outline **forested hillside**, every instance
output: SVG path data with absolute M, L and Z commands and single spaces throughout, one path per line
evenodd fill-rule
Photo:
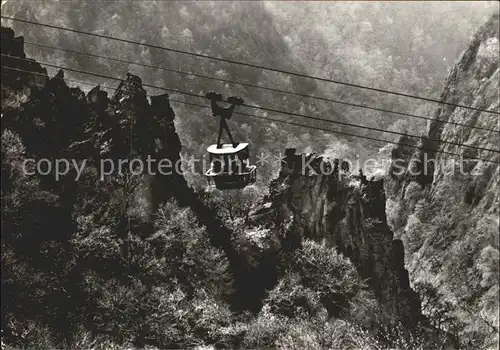
M 423 166 L 421 151 L 417 152 L 405 146 L 400 146 L 392 153 L 396 158 L 402 156 L 407 162 L 406 172 L 398 176 L 391 173 L 386 185 L 389 198 L 387 208 L 388 216 L 392 227 L 407 246 L 409 270 L 421 290 L 433 296 L 425 311 L 440 309 L 449 311 L 449 317 L 434 320 L 441 328 L 453 328 L 469 341 L 471 347 L 493 347 L 498 341 L 499 318 L 498 314 L 499 272 L 499 214 L 498 209 L 500 201 L 498 153 L 493 152 L 468 150 L 467 157 L 479 157 L 485 161 L 463 161 L 462 169 L 450 162 L 450 157 L 439 152 L 429 156 L 437 164 L 428 164 L 437 173 L 424 176 L 411 176 L 409 168 Z M 476 107 L 499 112 L 499 17 L 497 13 L 477 33 L 448 76 L 441 99 L 469 104 Z M 444 142 L 459 141 L 465 144 L 498 147 L 500 140 L 498 131 L 483 131 L 460 126 L 439 123 L 438 121 L 464 122 L 468 126 L 482 126 L 491 130 L 498 130 L 498 115 L 482 112 L 464 110 L 450 106 L 439 109 L 434 115 L 435 121 L 429 125 L 426 136 L 438 141 L 422 140 L 423 146 L 450 152 L 454 147 Z M 402 138 L 401 143 L 411 142 Z
M 394 308 L 396 300 L 366 281 L 360 266 L 326 243 L 297 236 L 281 235 L 287 225 L 271 218 L 255 220 L 249 206 L 258 203 L 258 198 L 245 198 L 240 195 L 219 198 L 210 193 L 195 193 L 188 187 L 182 174 L 139 176 L 128 170 L 101 178 L 99 166 L 103 158 L 117 161 L 129 157 L 143 160 L 147 157 L 179 159 L 181 144 L 172 122 L 175 117 L 167 95 L 154 96 L 148 102 L 140 77 L 129 74 L 110 98 L 97 87 L 85 94 L 78 88 L 67 87 L 62 70 L 54 78 L 34 79 L 32 74 L 6 69 L 2 67 L 2 343 L 8 348 L 92 348 L 153 347 L 157 348 L 218 347 L 230 348 L 309 347 L 417 346 L 447 339 L 444 334 L 427 333 L 424 319 L 417 317 L 410 322 L 407 313 Z M 18 61 L 24 54 L 21 41 L 7 41 L 15 36 L 10 28 L 2 28 L 2 53 L 12 56 L 2 62 L 7 67 L 45 73 L 36 61 Z M 54 168 L 48 173 L 26 169 L 26 160 L 50 159 L 51 166 L 64 157 L 71 157 L 74 163 L 67 173 L 57 180 Z M 418 297 L 404 285 L 412 297 L 409 309 L 418 313 Z M 386 254 L 372 257 L 381 266 L 392 258 Z M 389 281 L 395 282 L 390 266 L 386 266 Z M 340 225 L 340 229 L 348 238 L 350 230 Z
M 413 178 L 407 170 L 430 148 L 438 159 L 441 151 L 458 151 L 455 143 L 498 148 L 498 136 L 443 123 L 456 121 L 467 127 L 499 128 L 489 113 L 435 104 L 247 67 L 2 19 L 1 111 L 2 213 L 2 347 L 48 349 L 194 348 L 385 349 L 495 348 L 498 337 L 498 166 L 480 163 L 468 170 L 483 170 L 481 176 L 439 174 Z M 314 2 L 56 1 L 9 1 L 2 1 L 2 16 L 10 16 L 189 51 L 460 103 L 498 112 L 498 25 L 498 6 L 490 3 L 428 3 Z M 262 153 L 272 157 L 281 153 L 286 157 L 258 165 L 258 182 L 242 190 L 220 191 L 205 186 L 205 178 L 189 170 L 152 174 L 129 167 L 103 175 L 102 162 L 169 159 L 174 164 L 186 155 L 200 157 L 215 140 L 218 123 L 210 109 L 182 104 L 187 101 L 209 106 L 208 100 L 149 87 L 154 85 L 204 96 L 209 90 L 242 97 L 248 104 L 417 135 L 426 135 L 420 140 L 392 134 L 242 107 L 245 113 L 355 134 L 348 136 L 237 115 L 228 122 L 239 140 L 251 142 L 253 159 Z M 134 65 L 132 61 L 174 69 L 432 117 L 432 122 L 401 116 Z M 371 176 L 345 164 L 357 156 L 404 158 L 406 172 L 398 175 L 388 163 L 386 176 Z M 39 44 L 117 58 L 131 62 L 123 63 L 33 45 Z M 498 162 L 498 152 L 467 150 L 464 155 Z M 70 160 L 66 174 L 57 174 L 54 166 L 62 159 Z M 72 68 L 115 78 L 119 81 L 75 72 Z M 390 145 L 372 138 L 398 142 Z
M 51 24 L 60 25 L 163 46 L 237 60 L 418 95 L 438 96 L 448 70 L 466 45 L 474 31 L 497 8 L 491 3 L 431 3 L 427 5 L 396 3 L 333 3 L 213 2 L 157 1 L 133 2 L 7 1 L 2 7 L 2 13 Z M 435 106 L 410 99 L 387 95 L 198 58 L 40 27 L 35 30 L 27 24 L 3 20 L 2 23 L 10 25 L 29 42 L 40 43 L 158 66 L 177 69 L 296 92 L 310 94 L 398 111 L 430 116 Z M 324 118 L 399 131 L 411 130 L 415 135 L 425 131 L 425 120 L 406 117 L 215 81 L 32 46 L 26 45 L 27 54 L 38 60 L 122 78 L 125 71 L 141 76 L 144 82 L 203 95 L 210 90 L 243 97 L 246 103 Z M 289 145 L 303 151 L 364 158 L 376 153 L 383 143 L 281 124 L 235 115 L 233 125 L 238 139 L 251 141 L 255 152 L 276 155 Z M 172 102 L 173 107 L 182 117 L 176 120 L 184 151 L 190 156 L 200 157 L 205 152 L 207 143 L 215 141 L 216 123 L 209 110 Z M 243 107 L 242 111 L 329 129 L 393 140 L 394 135 L 340 125 L 312 121 Z M 66 77 L 116 86 L 116 82 L 67 71 Z M 260 178 L 264 183 L 276 175 L 279 165 L 270 162 L 261 168 Z M 173 98 L 203 104 L 204 100 L 171 93 Z M 188 179 L 203 185 L 201 177 L 194 178 L 188 175 Z M 153 93 L 160 92 L 145 87 Z

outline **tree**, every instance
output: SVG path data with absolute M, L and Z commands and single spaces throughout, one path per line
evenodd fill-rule
M 218 210 L 218 214 L 226 221 L 233 222 L 238 219 L 243 220 L 243 223 L 247 222 L 251 210 L 264 195 L 264 190 L 254 185 L 250 185 L 242 189 L 226 190 L 213 190 L 209 192 L 205 192 L 204 195 L 205 202 Z

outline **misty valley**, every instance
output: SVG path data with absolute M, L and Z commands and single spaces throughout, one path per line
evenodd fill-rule
M 1 38 L 2 348 L 9 349 L 276 349 L 498 349 L 499 339 L 499 251 L 500 165 L 499 2 L 265 1 L 57 1 L 3 0 Z

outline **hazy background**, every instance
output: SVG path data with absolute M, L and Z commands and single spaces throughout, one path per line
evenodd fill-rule
M 498 336 L 498 202 L 498 166 L 477 164 L 483 176 L 441 172 L 426 187 L 427 177 L 385 177 L 384 191 L 376 185 L 362 186 L 326 178 L 284 177 L 268 187 L 268 181 L 278 169 L 278 162 L 258 167 L 258 183 L 239 191 L 191 191 L 180 178 L 130 176 L 130 171 L 100 179 L 97 164 L 101 150 L 114 161 L 133 155 L 145 159 L 159 133 L 166 133 L 166 145 L 176 147 L 178 142 L 158 118 L 146 120 L 150 113 L 141 100 L 113 102 L 108 111 L 100 111 L 95 104 L 82 103 L 81 94 L 51 85 L 37 90 L 23 74 L 2 74 L 1 200 L 2 348 L 67 349 L 94 348 L 227 348 L 436 349 L 446 343 L 418 327 L 397 327 L 394 316 L 416 312 L 418 304 L 408 303 L 407 277 L 422 301 L 421 308 L 433 327 L 465 349 L 493 348 Z M 498 14 L 481 33 L 481 45 L 470 45 L 470 39 L 497 8 L 497 3 L 473 2 L 213 2 L 89 1 L 3 1 L 2 14 L 67 27 L 412 94 L 441 98 L 444 81 L 462 51 L 468 49 L 455 78 L 447 84 L 445 98 L 460 99 L 462 92 L 473 105 L 498 109 Z M 423 121 L 251 88 L 183 76 L 25 45 L 29 58 L 121 78 L 129 72 L 142 76 L 143 82 L 203 95 L 210 90 L 243 97 L 247 103 L 385 129 L 376 132 L 268 112 L 269 117 L 360 135 L 351 137 L 240 116 L 228 121 L 238 140 L 251 142 L 254 155 L 264 152 L 274 156 L 288 147 L 340 157 L 388 157 L 387 141 L 397 138 L 384 130 L 423 134 L 426 126 Z M 1 21 L 28 41 L 209 75 L 432 117 L 435 104 L 217 62 L 14 22 Z M 217 122 L 208 109 L 172 102 L 184 151 L 199 158 L 216 139 Z M 59 181 L 40 173 L 28 177 L 22 168 L 26 159 L 56 158 L 89 159 L 79 182 L 70 173 Z M 457 143 L 495 148 L 499 135 L 449 125 L 430 134 L 449 144 L 441 150 L 454 151 Z M 447 107 L 439 117 L 494 129 L 492 118 Z M 118 83 L 67 71 L 65 77 L 117 87 Z M 206 99 L 173 94 L 172 98 L 210 105 Z M 391 230 L 404 246 L 404 257 L 408 275 L 402 270 L 401 245 L 391 241 Z M 493 152 L 463 152 L 467 155 L 494 160 Z M 188 173 L 189 184 L 202 187 L 206 180 Z M 403 147 L 397 147 L 405 160 L 412 155 Z M 262 114 L 245 106 L 243 112 Z
M 448 71 L 463 50 L 476 30 L 499 7 L 497 2 L 315 2 L 144 1 L 140 2 L 124 1 L 2 1 L 2 14 L 185 50 L 386 89 L 438 98 Z M 203 59 L 16 22 L 2 20 L 2 25 L 12 26 L 25 40 L 160 66 L 178 69 L 288 90 L 432 117 L 435 105 L 416 100 L 372 92 Z M 420 134 L 425 131 L 425 121 L 266 91 L 92 58 L 26 45 L 26 53 L 37 60 L 123 78 L 128 71 L 141 76 L 144 82 L 204 95 L 209 90 L 243 97 L 246 103 L 365 125 Z M 255 153 L 268 152 L 275 155 L 287 146 L 297 147 L 300 151 L 324 153 L 333 156 L 373 156 L 385 144 L 358 138 L 344 138 L 329 133 L 237 116 L 230 124 L 238 139 L 250 141 Z M 202 155 L 209 144 L 215 142 L 217 123 L 208 110 L 172 102 L 177 116 L 176 124 L 185 151 L 191 155 Z M 301 118 L 243 108 L 245 112 L 394 141 L 395 136 L 361 129 L 305 120 Z M 118 83 L 67 71 L 65 77 L 113 86 Z M 260 168 L 260 180 L 267 181 L 277 169 L 275 165 Z M 206 100 L 172 94 L 172 98 L 207 104 Z M 147 89 L 151 94 L 163 92 Z M 80 86 L 86 91 L 92 86 Z

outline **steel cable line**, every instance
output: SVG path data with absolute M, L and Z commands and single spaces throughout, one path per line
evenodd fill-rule
M 303 127 L 323 131 L 329 133 L 339 134 L 345 136 L 350 136 L 358 138 L 370 140 L 402 146 L 406 146 L 411 148 L 455 156 L 463 157 L 462 154 L 438 150 L 410 144 L 382 139 L 350 133 L 308 125 L 301 124 L 284 120 L 255 115 L 242 112 L 233 112 L 233 114 L 245 116 L 263 120 L 281 123 L 299 127 Z M 174 99 L 169 96 L 169 101 L 202 108 L 211 109 L 211 107 L 206 105 Z M 3 65 L 2 68 L 10 70 L 18 71 L 46 77 L 48 76 L 41 73 L 29 71 Z M 57 77 L 54 77 L 50 79 L 57 79 L 94 86 L 96 84 L 79 80 L 69 79 Z M 500 161 L 489 160 L 478 158 L 467 158 L 470 160 L 475 160 L 488 163 L 500 164 Z M 105 89 L 117 90 L 118 88 L 97 84 L 101 87 Z M 122 79 L 112 78 L 120 81 L 124 81 Z
M 196 57 L 214 60 L 222 62 L 255 68 L 279 73 L 331 83 L 362 89 L 383 93 L 426 101 L 441 104 L 473 110 L 500 115 L 500 112 L 482 109 L 444 101 L 431 98 L 414 95 L 366 86 L 352 83 L 344 82 L 332 79 L 314 76 L 296 72 L 292 72 L 281 69 L 269 67 L 251 63 L 243 62 L 235 60 L 222 58 L 204 54 L 197 53 L 146 43 L 90 32 L 59 26 L 38 22 L 1 15 L 1 18 L 55 29 L 107 39 L 157 49 L 188 55 Z
M 421 136 L 403 133 L 395 131 L 386 130 L 379 128 L 332 120 L 292 112 L 288 112 L 276 109 L 247 104 L 243 104 L 241 105 L 249 108 L 299 117 L 312 120 L 331 123 L 345 126 L 352 127 L 380 132 L 385 132 L 396 135 L 403 136 L 412 137 L 417 139 L 421 139 Z M 37 62 L 47 66 L 62 69 L 64 69 L 75 72 L 99 77 L 117 81 L 121 81 L 121 79 L 101 74 L 65 67 L 44 62 Z M 427 138 L 427 140 L 448 144 L 460 147 L 466 147 L 479 150 L 500 153 L 500 150 L 462 144 L 457 142 L 440 140 L 432 138 Z M 194 97 L 206 99 L 206 97 L 194 93 L 144 83 L 143 86 L 186 95 Z M 4 54 L 0 56 L 26 61 L 33 62 L 32 60 L 17 57 Z
M 79 80 L 63 77 L 64 78 L 57 77 L 55 76 L 51 78 L 44 74 L 38 72 L 25 70 L 13 67 L 2 65 L 0 66 L 4 69 L 26 73 L 30 73 L 30 74 L 48 78 L 49 80 L 52 79 L 57 79 L 62 80 L 66 82 L 70 82 L 87 85 L 92 86 L 99 86 L 100 88 L 112 90 L 117 90 L 117 88 L 95 83 L 93 82 Z
M 157 66 L 105 56 L 79 51 L 32 42 L 24 41 L 24 44 L 56 50 L 65 52 L 75 54 L 118 62 L 135 65 L 146 68 L 157 69 L 182 75 L 188 75 L 206 79 L 245 86 L 281 93 L 293 95 L 301 97 L 313 99 L 340 104 L 360 108 L 409 117 L 432 121 L 438 123 L 455 125 L 470 128 L 482 130 L 489 132 L 500 132 L 500 130 L 486 128 L 477 126 L 473 126 L 457 122 L 435 119 L 430 117 L 422 116 L 404 112 L 400 112 L 371 106 L 364 104 L 358 104 L 324 97 L 300 93 L 264 86 L 248 83 L 227 79 L 214 77 L 196 73 Z M 15 41 L 19 39 L 13 39 L 7 38 L 7 40 Z

